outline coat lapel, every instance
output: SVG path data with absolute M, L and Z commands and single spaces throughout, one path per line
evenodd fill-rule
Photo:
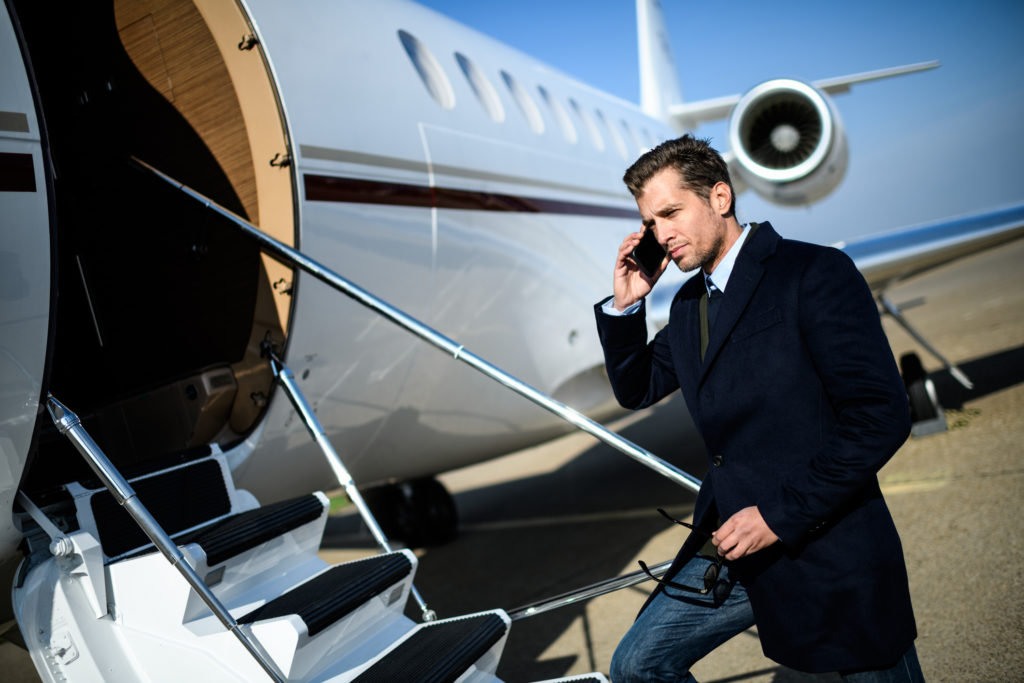
M 702 382 L 741 316 L 746 309 L 764 273 L 763 261 L 773 253 L 780 238 L 768 222 L 758 224 L 757 230 L 742 247 L 727 285 L 726 292 L 719 305 L 715 327 L 710 332 L 708 347 L 698 375 L 698 382 Z M 696 323 L 699 327 L 699 315 L 695 315 Z

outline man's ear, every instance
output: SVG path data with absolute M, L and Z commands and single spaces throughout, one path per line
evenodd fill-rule
M 728 213 L 732 203 L 732 193 L 728 184 L 719 180 L 712 188 L 709 195 L 710 202 L 712 206 L 719 214 L 724 215 Z

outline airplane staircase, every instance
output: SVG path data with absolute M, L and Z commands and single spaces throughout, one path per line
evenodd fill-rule
M 512 622 L 636 584 L 667 572 L 669 561 L 645 571 L 614 578 L 511 611 L 494 610 L 438 620 L 412 584 L 418 560 L 410 551 L 392 549 L 292 376 L 269 341 L 262 348 L 275 375 L 382 551 L 379 555 L 332 566 L 317 556 L 329 505 L 321 492 L 261 507 L 253 495 L 234 486 L 228 459 L 216 444 L 180 454 L 125 477 L 117 471 L 71 412 L 51 396 L 46 403 L 59 432 L 69 438 L 99 479 L 68 482 L 56 492 L 46 491 L 40 507 L 21 491 L 17 498 L 26 552 L 13 589 L 14 612 L 32 659 L 44 681 L 182 680 L 407 681 L 472 683 L 497 680 L 496 669 Z M 136 158 L 133 162 L 231 221 L 267 253 L 317 278 L 415 335 L 681 486 L 697 492 L 700 481 L 507 373 L 292 248 L 274 240 L 243 219 Z M 403 613 L 410 597 L 418 604 L 424 623 L 416 623 Z M 550 681 L 607 681 L 596 673 Z
M 512 619 L 501 609 L 438 620 L 419 598 L 425 621 L 418 624 L 403 614 L 413 589 L 417 557 L 405 548 L 332 566 L 317 556 L 330 504 L 322 492 L 261 506 L 250 493 L 234 487 L 226 456 L 215 444 L 175 456 L 148 470 L 121 476 L 70 411 L 51 397 L 47 403 L 55 422 L 89 462 L 98 479 L 68 482 L 59 493 L 48 495 L 42 509 L 21 492 L 18 496 L 27 551 L 13 593 L 16 617 L 31 656 L 44 681 L 258 681 L 493 681 Z M 556 680 L 605 681 L 601 673 Z

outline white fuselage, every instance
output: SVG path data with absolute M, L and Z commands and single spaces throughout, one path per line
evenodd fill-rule
M 615 248 L 638 225 L 635 204 L 620 181 L 624 168 L 646 148 L 671 135 L 670 128 L 642 114 L 636 106 L 595 91 L 510 48 L 412 3 L 305 3 L 301 7 L 251 1 L 252 17 L 274 69 L 290 125 L 301 216 L 300 250 L 526 382 L 579 409 L 606 413 L 612 408 L 590 306 L 609 291 Z M 490 457 L 558 433 L 558 420 L 313 280 L 299 275 L 286 358 L 358 482 L 425 476 Z M 289 477 L 324 486 L 327 468 L 285 400 L 273 404 L 255 448 L 238 469 L 242 484 L 265 496 Z M 517 84 L 536 106 L 534 129 L 508 83 Z M 441 97 L 434 99 L 412 56 L 434 75 Z
M 263 258 L 252 326 L 242 359 L 223 354 L 192 367 L 176 364 L 177 350 L 217 340 L 219 302 L 204 309 L 203 298 L 228 296 L 188 282 L 193 262 L 174 255 L 195 226 L 155 202 L 144 209 L 163 224 L 118 203 L 122 190 L 125 154 L 187 170 L 211 166 L 149 143 L 167 133 L 134 115 L 142 129 L 101 148 L 105 118 L 137 110 L 161 115 L 202 141 L 261 230 L 293 244 L 314 259 L 542 392 L 597 417 L 618 411 L 607 384 L 591 306 L 609 292 L 616 248 L 639 223 L 635 205 L 621 181 L 622 170 L 640 154 L 673 132 L 634 105 L 594 90 L 527 56 L 409 1 L 272 3 L 179 2 L 180 28 L 143 3 L 117 0 L 87 33 L 116 41 L 82 64 L 80 82 L 62 79 L 62 66 L 79 48 L 53 42 L 35 5 L 19 4 L 25 38 L 18 38 L 4 8 L 0 141 L 16 183 L 27 174 L 34 188 L 3 193 L 5 278 L 24 278 L 5 287 L 2 370 L 3 484 L 3 556 L 18 544 L 9 502 L 29 473 L 40 395 L 51 388 L 99 424 L 114 425 L 115 443 L 97 438 L 117 462 L 218 440 L 240 483 L 266 502 L 336 485 L 336 479 L 288 401 L 276 391 L 262 413 L 271 375 L 257 348 L 265 334 L 284 344 L 284 357 L 358 485 L 430 476 L 547 439 L 568 428 L 558 418 L 435 350 L 374 313 L 308 277 Z M 60 484 L 73 475 L 47 450 L 29 492 Z M 169 233 L 167 263 L 125 241 L 149 230 Z M 210 70 L 174 45 L 187 37 L 217 65 Z M 112 210 L 108 216 L 93 211 L 93 180 Z M 197 412 L 191 407 L 196 386 L 214 396 Z M 110 151 L 102 171 L 92 172 L 88 155 Z M 234 45 L 248 26 L 259 50 Z M 238 390 L 229 409 L 215 394 L 227 396 L 223 378 Z M 118 432 L 132 414 L 144 417 L 134 431 Z M 134 341 L 135 331 L 166 323 L 166 328 Z M 57 273 L 61 296 L 51 296 L 50 269 Z M 215 81 L 228 78 L 238 104 Z M 60 111 L 70 96 L 82 114 Z M 75 35 L 73 14 L 60 28 Z M 96 133 L 76 134 L 80 119 Z M 204 111 L 206 97 L 225 102 Z M 180 294 L 192 302 L 174 308 Z

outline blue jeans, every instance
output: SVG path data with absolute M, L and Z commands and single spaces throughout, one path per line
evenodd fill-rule
M 612 658 L 610 673 L 613 683 L 696 682 L 689 670 L 693 664 L 724 642 L 755 624 L 754 617 L 745 588 L 729 576 L 728 567 L 723 565 L 716 588 L 705 596 L 665 586 L 641 614 L 620 642 Z M 917 658 L 915 649 L 913 644 L 894 667 L 884 670 L 873 670 L 843 673 L 841 678 L 848 683 L 923 683 L 924 679 Z M 704 573 L 710 563 L 708 559 L 698 556 L 691 560 L 671 580 L 675 583 L 691 586 L 702 586 Z
M 910 647 L 893 667 L 883 670 L 868 670 L 853 672 L 841 672 L 841 677 L 845 683 L 924 683 L 924 679 L 913 642 Z

